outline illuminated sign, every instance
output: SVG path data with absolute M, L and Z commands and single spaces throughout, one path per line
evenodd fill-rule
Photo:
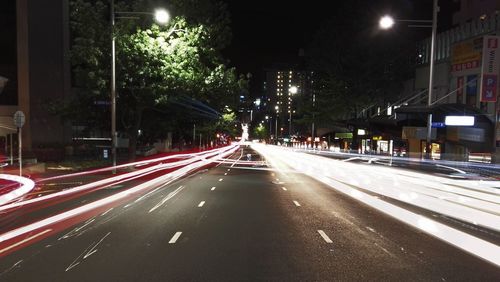
M 474 38 L 476 39 L 469 40 L 456 44 L 452 46 L 451 54 L 452 72 L 460 72 L 472 69 L 476 69 L 480 67 L 480 63 L 482 58 L 482 52 L 483 38 Z
M 481 102 L 496 102 L 497 100 L 498 77 L 500 60 L 500 52 L 499 48 L 500 36 L 485 36 L 483 44 L 484 48 L 483 49 L 482 73 L 480 87 L 481 98 L 480 99 Z
M 347 133 L 336 133 L 335 136 L 336 138 L 351 139 L 352 139 L 353 135 L 353 134 L 349 132 Z
M 445 125 L 450 126 L 473 126 L 475 121 L 475 117 L 473 116 L 446 116 L 445 119 Z
M 372 139 L 376 141 L 381 140 L 384 138 L 381 136 L 373 136 Z
M 366 131 L 363 129 L 358 129 L 357 131 L 357 135 L 361 136 L 366 135 Z

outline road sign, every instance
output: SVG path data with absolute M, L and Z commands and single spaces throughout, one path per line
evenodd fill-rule
M 446 127 L 445 123 L 443 122 L 432 122 L 432 128 L 442 128 Z
M 21 128 L 25 123 L 25 116 L 23 112 L 21 111 L 16 111 L 13 118 L 14 124 L 16 127 Z

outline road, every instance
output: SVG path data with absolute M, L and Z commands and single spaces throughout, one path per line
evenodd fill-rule
M 8 254 L 0 259 L 0 281 L 253 281 L 258 280 L 301 281 L 366 280 L 499 281 L 500 268 L 354 199 L 313 178 L 293 171 L 245 162 L 241 157 L 252 153 L 252 161 L 267 161 L 253 149 L 245 147 L 231 155 L 232 161 L 196 173 L 163 186 L 137 201 L 138 195 L 106 209 L 71 227 L 57 232 L 47 231 L 49 236 Z M 488 240 L 497 244 L 498 234 L 489 230 Z M 32 211 L 34 219 L 39 212 L 45 216 L 50 213 L 43 209 Z M 135 180 L 123 183 L 125 187 L 138 184 Z M 30 232 L 28 239 L 38 235 Z

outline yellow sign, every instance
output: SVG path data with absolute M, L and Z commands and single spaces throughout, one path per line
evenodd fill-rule
M 479 68 L 482 57 L 482 37 L 473 39 L 458 43 L 452 46 L 451 53 L 452 71 L 455 72 L 461 71 L 469 69 Z
M 372 139 L 376 141 L 381 140 L 384 138 L 381 136 L 373 136 Z

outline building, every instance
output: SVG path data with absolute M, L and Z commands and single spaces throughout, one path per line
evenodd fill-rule
M 432 114 L 433 127 L 431 131 L 431 158 L 438 158 L 463 161 L 476 159 L 497 161 L 499 153 L 500 143 L 498 116 L 500 107 L 498 99 L 498 79 L 500 64 L 500 37 L 500 0 L 464 0 L 456 2 L 458 10 L 454 13 L 452 27 L 437 34 L 436 41 L 434 78 L 432 104 L 428 106 L 429 67 L 430 53 L 430 38 L 418 42 L 416 48 L 416 60 L 415 77 L 406 83 L 404 93 L 388 105 L 371 105 L 357 113 L 357 118 L 348 122 L 352 133 L 349 137 L 354 149 L 362 153 L 398 155 L 403 151 L 405 156 L 422 158 L 426 155 L 427 121 L 428 114 Z M 445 125 L 446 116 L 474 116 L 474 125 L 468 126 Z
M 265 78 L 264 85 L 265 95 L 267 102 L 268 116 L 274 120 L 272 134 L 273 139 L 277 135 L 278 139 L 282 138 L 291 139 L 287 136 L 294 135 L 303 135 L 310 134 L 310 127 L 294 123 L 294 119 L 302 118 L 303 113 L 306 107 L 312 106 L 313 92 L 313 72 L 299 69 L 300 68 L 284 65 L 277 65 L 273 67 L 265 69 Z
M 10 50 L 15 50 L 14 56 L 17 60 L 7 60 L 3 55 L 0 64 L 0 76 L 6 77 L 9 81 L 5 85 L 5 96 L 0 99 L 0 136 L 5 140 L 9 140 L 4 144 L 10 144 L 10 139 L 17 139 L 12 117 L 17 110 L 23 111 L 26 117 L 26 122 L 22 129 L 22 141 L 23 149 L 30 155 L 36 155 L 39 159 L 45 157 L 52 158 L 44 152 L 50 148 L 62 148 L 63 144 L 71 141 L 71 127 L 67 125 L 58 117 L 51 114 L 48 110 L 48 101 L 64 101 L 70 94 L 70 77 L 69 50 L 68 1 L 62 0 L 47 1 L 5 0 L 10 17 L 4 22 L 6 29 L 14 30 L 16 40 L 3 42 L 8 42 Z M 53 153 L 60 155 L 64 152 Z M 8 146 L 3 146 L 5 150 Z

